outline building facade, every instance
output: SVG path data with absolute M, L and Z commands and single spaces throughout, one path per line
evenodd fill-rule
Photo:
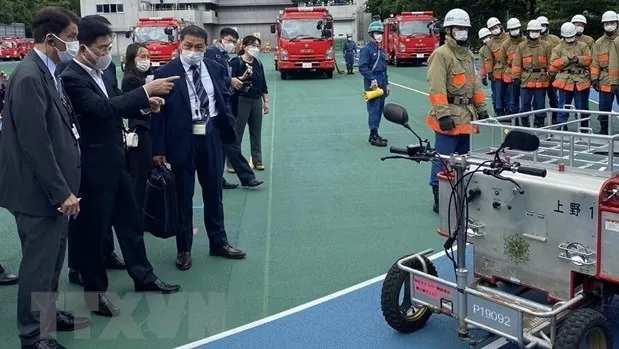
M 211 40 L 217 37 L 220 29 L 224 27 L 233 27 L 239 32 L 240 36 L 253 35 L 259 36 L 264 43 L 269 42 L 272 48 L 276 45 L 274 35 L 270 31 L 270 24 L 274 23 L 280 11 L 288 7 L 303 6 L 307 4 L 296 5 L 289 0 L 80 0 L 81 12 L 82 16 L 94 14 L 102 15 L 109 19 L 116 36 L 113 51 L 113 55 L 123 55 L 127 45 L 133 40 L 125 35 L 136 23 L 138 18 L 147 17 L 170 17 L 199 25 L 205 28 Z M 322 6 L 329 8 L 334 18 L 334 34 L 341 37 L 351 33 L 358 40 L 366 39 L 365 29 L 369 23 L 369 15 L 363 13 L 364 7 L 363 0 L 331 0 L 323 3 L 316 1 L 306 6 Z

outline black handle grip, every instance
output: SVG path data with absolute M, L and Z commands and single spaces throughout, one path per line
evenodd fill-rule
M 403 148 L 393 147 L 394 146 L 390 147 L 390 153 L 393 153 L 403 155 L 409 155 L 409 153 L 407 149 Z
M 546 169 L 535 168 L 531 167 L 519 166 L 517 172 L 519 173 L 540 177 L 546 177 L 547 173 Z

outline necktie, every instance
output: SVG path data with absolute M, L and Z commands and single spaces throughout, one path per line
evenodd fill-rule
M 208 96 L 202 82 L 201 76 L 201 72 L 197 65 L 192 65 L 191 69 L 193 72 L 193 83 L 195 88 L 195 92 L 200 102 L 200 109 L 202 121 L 204 121 L 208 124 L 210 120 L 209 113 L 209 103 Z
M 55 84 L 61 99 L 61 101 L 67 112 L 69 116 L 71 122 L 78 131 L 79 129 L 79 125 L 77 119 L 70 103 L 66 96 L 66 94 L 62 82 L 62 80 L 56 70 L 54 74 L 55 78 Z

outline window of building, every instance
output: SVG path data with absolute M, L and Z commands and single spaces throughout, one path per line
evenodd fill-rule
M 96 5 L 96 12 L 99 13 L 123 13 L 124 11 L 124 5 L 122 4 L 103 4 L 99 5 Z

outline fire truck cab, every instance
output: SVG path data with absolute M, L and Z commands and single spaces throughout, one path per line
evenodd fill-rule
M 440 44 L 440 30 L 437 19 L 434 15 L 432 11 L 420 11 L 416 12 L 403 12 L 398 15 L 392 16 L 384 21 L 384 25 L 385 31 L 382 45 L 388 56 L 388 62 L 397 66 L 404 62 L 419 64 L 426 62 L 430 55 Z
M 280 71 L 281 79 L 287 79 L 291 73 L 305 71 L 324 72 L 329 79 L 333 77 L 333 73 L 335 69 L 335 57 L 333 31 L 333 18 L 327 9 L 322 7 L 300 7 L 298 8 L 287 8 L 280 12 L 276 23 L 271 25 L 271 32 L 277 35 L 277 51 L 274 58 L 276 70 Z
M 16 60 L 20 60 L 19 47 L 19 43 L 21 40 L 16 38 L 10 37 L 5 37 L 0 39 L 0 60 L 5 61 Z
M 170 61 L 176 57 L 179 44 L 179 33 L 183 26 L 183 23 L 171 17 L 149 17 L 138 19 L 136 26 L 126 33 L 126 38 L 132 38 L 133 42 L 141 43 L 146 46 L 150 54 L 152 67 L 156 68 Z M 121 69 L 124 69 L 124 54 L 121 58 Z

